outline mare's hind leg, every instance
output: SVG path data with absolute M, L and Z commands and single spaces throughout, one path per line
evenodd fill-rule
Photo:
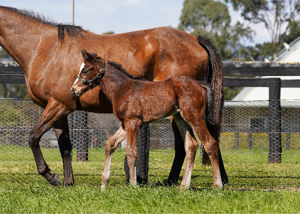
M 62 104 L 57 102 L 54 100 L 49 100 L 48 104 L 45 109 L 42 115 L 35 126 L 34 126 L 30 132 L 29 137 L 29 145 L 33 153 L 35 160 L 38 172 L 40 174 L 46 178 L 50 184 L 55 185 L 60 185 L 59 177 L 55 174 L 50 173 L 50 169 L 44 159 L 39 145 L 40 139 L 44 133 L 50 129 L 53 125 L 53 124 L 64 116 L 68 113 Z
M 66 115 L 57 122 L 55 123 L 53 127 L 56 134 L 61 155 L 63 161 L 64 181 L 64 185 L 73 185 L 74 183 L 74 179 L 72 167 L 72 156 L 71 158 L 72 152 L 72 145 L 70 140 L 68 124 L 67 115 Z
M 184 147 L 184 143 L 180 129 L 175 121 L 174 117 L 171 121 L 172 123 L 173 132 L 174 136 L 175 144 L 175 155 L 170 173 L 168 179 L 168 184 L 171 185 L 175 185 L 178 181 L 178 180 L 186 154 Z
M 103 189 L 105 188 L 110 177 L 111 167 L 112 155 L 118 146 L 126 137 L 126 133 L 122 126 L 121 126 L 117 132 L 111 137 L 110 137 L 106 143 L 105 150 L 105 162 L 103 171 L 102 176 L 102 181 L 101 188 Z

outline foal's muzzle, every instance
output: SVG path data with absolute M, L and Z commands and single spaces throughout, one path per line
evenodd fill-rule
M 82 96 L 81 95 L 81 93 L 80 92 L 76 92 L 76 91 L 72 86 L 71 91 L 72 95 L 78 97 Z

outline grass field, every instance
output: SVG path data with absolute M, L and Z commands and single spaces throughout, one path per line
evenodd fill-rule
M 0 213 L 213 213 L 300 213 L 300 166 L 299 151 L 284 151 L 281 164 L 267 164 L 267 150 L 253 150 L 246 152 L 228 151 L 222 152 L 229 179 L 229 183 L 226 188 L 221 190 L 213 188 L 212 172 L 210 167 L 205 167 L 200 164 L 200 155 L 198 154 L 193 173 L 191 189 L 182 191 L 177 186 L 169 187 L 164 184 L 169 172 L 173 155 L 173 150 L 151 150 L 150 155 L 149 185 L 145 187 L 133 188 L 126 185 L 123 167 L 124 151 L 120 150 L 115 155 L 113 159 L 112 177 L 108 187 L 105 191 L 100 191 L 101 173 L 103 166 L 104 154 L 102 150 L 91 151 L 90 162 L 73 162 L 75 185 L 71 187 L 51 187 L 44 178 L 37 174 L 35 164 L 29 148 L 16 147 L 16 152 L 9 154 L 12 158 L 8 160 L 9 147 L 0 147 L 0 153 L 6 154 L 6 159 L 0 159 Z M 63 180 L 62 167 L 59 155 L 58 149 L 44 149 L 45 159 L 49 161 L 50 153 L 52 157 L 48 163 L 54 173 L 58 173 Z

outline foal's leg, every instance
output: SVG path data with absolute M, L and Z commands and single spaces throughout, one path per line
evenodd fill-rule
M 220 152 L 219 146 L 217 142 L 212 136 L 208 130 L 206 126 L 206 124 L 204 118 L 201 118 L 197 123 L 193 123 L 192 127 L 194 131 L 195 136 L 198 142 L 199 141 L 201 140 L 208 155 L 210 159 L 213 173 L 214 185 L 215 186 L 222 189 L 223 185 L 221 175 L 219 162 Z
M 50 169 L 44 159 L 39 145 L 40 139 L 44 133 L 50 129 L 56 121 L 57 121 L 68 114 L 68 112 L 65 108 L 64 105 L 54 100 L 49 100 L 49 101 L 42 115 L 35 126 L 32 129 L 29 134 L 29 145 L 33 153 L 37 167 L 38 173 L 45 177 L 51 185 L 60 185 L 59 177 L 55 174 L 50 173 Z
M 55 123 L 53 127 L 56 134 L 63 162 L 64 180 L 64 185 L 73 185 L 74 183 L 74 179 L 72 167 L 72 145 L 70 140 L 68 124 L 67 115 L 65 115 L 65 116 Z
M 217 139 L 221 138 L 220 137 L 220 130 L 221 128 L 219 124 L 215 125 L 212 125 L 208 123 L 206 123 L 208 129 L 213 137 L 213 138 L 217 140 L 219 142 Z M 223 162 L 221 152 L 220 150 L 219 157 L 219 163 L 221 174 L 223 184 L 227 184 L 228 182 L 228 178 Z
M 101 188 L 104 189 L 110 177 L 112 155 L 118 146 L 126 137 L 126 133 L 122 126 L 121 126 L 117 132 L 111 137 L 109 139 L 106 143 L 105 150 L 105 162 L 102 177 L 102 181 Z
M 141 122 L 139 119 L 133 119 L 129 120 L 124 123 L 127 136 L 127 144 L 126 151 L 127 159 L 129 170 L 129 177 L 130 175 L 129 181 L 132 186 L 137 186 L 136 166 L 136 161 L 138 153 L 137 152 L 137 141 L 138 133 L 142 123 Z
M 181 112 L 177 112 L 173 114 L 174 121 L 175 121 L 181 135 L 182 139 L 185 139 L 184 143 L 184 147 L 186 155 L 186 165 L 183 178 L 181 184 L 180 188 L 189 188 L 190 186 L 192 171 L 197 150 L 198 146 L 198 142 L 194 139 L 193 132 L 190 126 L 182 117 L 180 113 Z
M 183 178 L 181 184 L 180 188 L 182 189 L 184 188 L 188 188 L 190 187 L 192 172 L 195 158 L 198 146 L 198 143 L 194 138 L 189 130 L 186 131 L 185 139 L 185 143 L 186 159 L 186 165 Z

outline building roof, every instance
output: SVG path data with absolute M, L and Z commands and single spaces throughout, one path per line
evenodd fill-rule
M 267 87 L 246 87 L 241 90 L 241 92 L 235 97 L 234 97 L 232 101 L 249 101 L 268 100 L 269 98 L 269 88 Z M 284 62 L 288 62 L 292 63 L 296 62 L 300 62 L 300 37 L 299 37 L 289 45 L 285 45 L 285 48 L 281 51 L 279 53 L 275 61 Z M 299 99 L 300 101 L 300 88 L 281 88 L 281 99 L 284 100 Z M 300 79 L 300 76 L 278 76 L 275 78 L 288 79 Z M 270 76 L 266 76 L 264 77 L 257 77 L 260 78 L 273 78 Z

